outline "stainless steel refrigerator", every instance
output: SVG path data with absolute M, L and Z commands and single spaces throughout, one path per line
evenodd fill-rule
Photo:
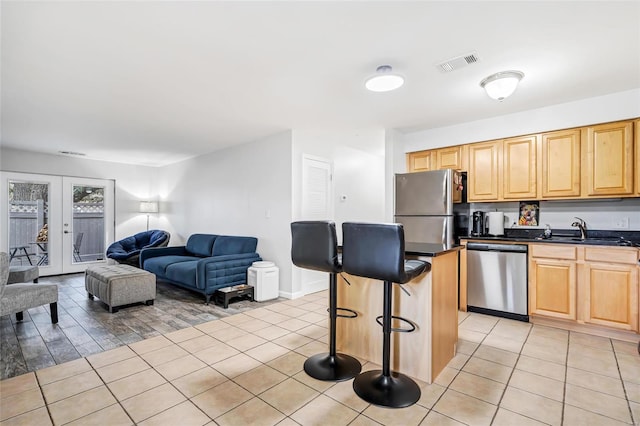
M 395 174 L 395 222 L 404 224 L 405 242 L 453 244 L 455 236 L 454 227 L 455 223 L 454 200 L 466 201 L 463 194 L 464 182 L 462 173 L 449 169 L 401 174 Z

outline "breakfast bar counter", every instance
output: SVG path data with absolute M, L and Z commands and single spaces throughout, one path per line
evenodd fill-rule
M 410 333 L 396 332 L 392 334 L 391 347 L 391 369 L 429 383 L 433 381 L 454 356 L 456 351 L 458 324 L 458 256 L 461 246 L 449 246 L 438 244 L 405 243 L 405 252 L 407 259 L 416 259 L 431 262 L 431 270 L 417 277 L 403 286 L 407 293 L 397 284 L 393 284 L 393 306 L 392 315 L 406 318 L 415 324 L 416 330 Z M 338 287 L 338 306 L 354 310 L 359 314 L 356 318 L 339 318 L 337 322 L 337 350 L 376 364 L 382 365 L 382 328 L 375 319 L 383 313 L 383 285 L 382 281 L 344 274 L 350 285 L 339 274 Z M 392 327 L 408 327 L 394 319 Z

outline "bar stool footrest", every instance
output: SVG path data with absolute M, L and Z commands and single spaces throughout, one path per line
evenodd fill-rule
M 395 319 L 401 321 L 410 325 L 410 328 L 391 328 L 392 333 L 393 332 L 403 332 L 408 333 L 412 332 L 416 330 L 416 324 L 411 321 L 405 318 L 396 316 L 391 316 L 392 319 Z M 376 321 L 380 326 L 384 326 L 382 321 L 384 317 L 383 315 L 376 317 Z
M 342 318 L 354 318 L 358 317 L 358 313 L 355 311 L 351 309 L 345 308 L 338 308 L 340 307 L 336 308 L 336 316 Z M 351 315 L 337 313 L 340 311 L 348 312 Z
M 307 359 L 304 364 L 304 371 L 310 376 L 316 379 L 326 381 L 342 381 L 351 379 L 357 376 L 360 372 L 362 367 L 358 360 L 348 355 L 339 353 L 332 357 L 329 353 L 321 353 L 312 356 Z
M 353 388 L 357 395 L 365 401 L 375 405 L 393 408 L 401 408 L 411 406 L 419 400 L 421 395 L 420 389 L 416 382 L 409 377 L 403 374 L 392 371 L 390 376 L 384 376 L 382 370 L 371 370 L 358 375 L 353 382 Z

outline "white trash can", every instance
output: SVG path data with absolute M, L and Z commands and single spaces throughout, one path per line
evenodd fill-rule
M 274 299 L 279 296 L 279 269 L 273 262 L 267 261 L 258 261 L 252 263 L 252 266 L 248 268 L 247 274 L 248 284 L 254 287 L 254 299 L 259 302 Z

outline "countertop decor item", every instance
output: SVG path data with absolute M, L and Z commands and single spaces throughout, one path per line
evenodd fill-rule
M 519 216 L 518 225 L 523 226 L 538 226 L 539 220 L 539 201 L 521 201 L 519 210 L 520 214 Z

